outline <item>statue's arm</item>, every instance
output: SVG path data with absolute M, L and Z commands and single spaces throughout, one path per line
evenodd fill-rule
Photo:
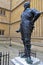
M 16 31 L 17 33 L 21 32 L 21 22 L 20 24 L 20 28 L 17 30 Z M 22 15 L 21 16 L 22 18 Z
M 21 24 L 20 22 L 20 26 L 18 30 L 16 30 L 17 33 L 21 32 Z
M 32 11 L 33 15 L 34 13 L 33 22 L 35 22 L 43 12 L 40 12 L 34 9 Z

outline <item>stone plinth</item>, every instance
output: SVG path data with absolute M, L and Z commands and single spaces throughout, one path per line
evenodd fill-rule
M 31 58 L 33 62 L 32 64 L 28 64 L 25 59 L 27 58 L 16 57 L 13 59 L 11 59 L 11 62 L 15 65 L 37 65 L 41 62 L 40 61 L 38 58 L 32 57 Z

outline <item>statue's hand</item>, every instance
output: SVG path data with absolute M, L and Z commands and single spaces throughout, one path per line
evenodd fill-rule
M 39 12 L 42 14 L 43 14 L 43 12 Z
M 20 30 L 15 31 L 18 33 L 19 31 Z

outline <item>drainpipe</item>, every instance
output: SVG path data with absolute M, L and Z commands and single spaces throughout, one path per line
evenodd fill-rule
M 11 12 L 12 4 L 12 0 L 10 0 L 10 13 L 9 24 L 9 34 L 10 42 L 9 46 L 13 46 L 11 44 L 11 37 L 10 33 L 11 27 Z
M 2 52 L 0 52 L 0 65 L 1 65 L 1 64 Z

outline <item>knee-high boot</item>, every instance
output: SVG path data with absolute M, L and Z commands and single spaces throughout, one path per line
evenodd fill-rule
M 25 53 L 27 57 L 26 59 L 27 63 L 32 64 L 33 61 L 31 59 L 31 44 L 29 44 L 25 46 Z
M 25 48 L 24 47 L 25 51 L 25 55 L 28 57 L 30 57 L 31 49 L 31 44 L 26 45 L 24 46 Z

